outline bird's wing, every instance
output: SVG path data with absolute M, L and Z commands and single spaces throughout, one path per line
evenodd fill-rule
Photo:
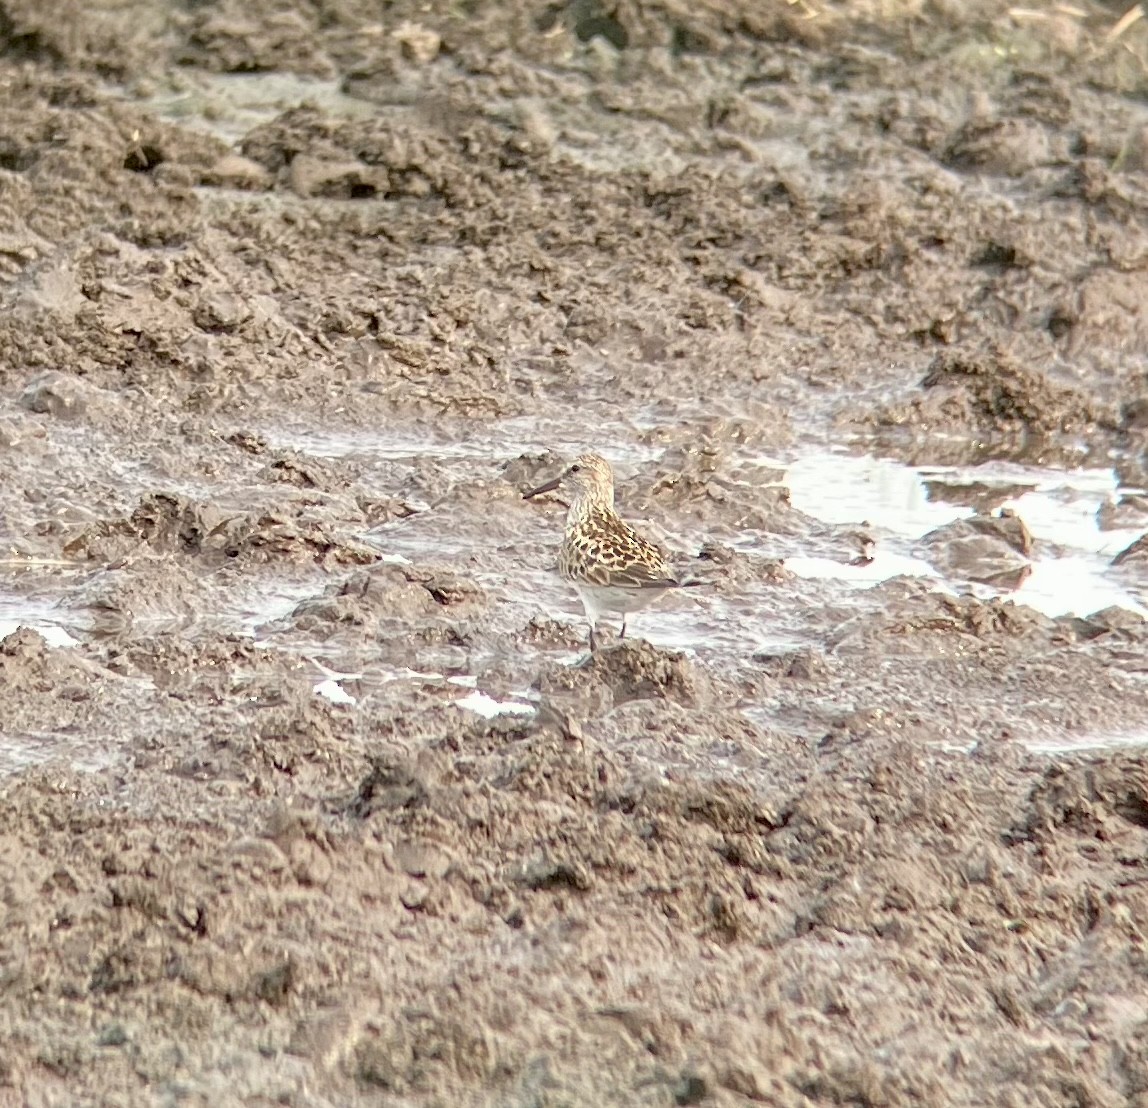
M 672 588 L 678 585 L 660 550 L 615 516 L 602 519 L 594 530 L 596 537 L 594 556 L 584 562 L 581 576 L 588 584 L 605 587 L 610 586 L 629 588 Z
M 611 576 L 610 583 L 616 586 L 658 589 L 675 588 L 679 586 L 677 580 L 671 576 L 654 574 L 645 566 L 633 566 L 616 572 Z

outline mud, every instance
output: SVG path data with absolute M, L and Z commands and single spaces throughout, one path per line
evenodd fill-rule
M 1148 27 L 1107 6 L 720 4 L 93 3 L 58 6 L 0 0 L 0 786 L 5 820 L 0 839 L 0 1104 L 1112 1106 L 1147 1103 L 1148 581 L 1145 577 L 1148 302 Z M 588 656 L 580 608 L 554 572 L 563 503 L 520 497 L 588 447 L 616 463 L 620 504 L 694 584 Z

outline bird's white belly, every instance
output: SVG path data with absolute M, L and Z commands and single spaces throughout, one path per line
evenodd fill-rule
M 601 615 L 610 613 L 625 614 L 643 609 L 657 601 L 667 590 L 660 588 L 627 588 L 611 586 L 592 586 L 577 583 L 576 587 L 588 617 L 593 624 Z

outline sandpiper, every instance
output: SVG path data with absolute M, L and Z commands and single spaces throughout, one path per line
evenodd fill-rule
M 559 555 L 560 576 L 573 584 L 582 601 L 590 626 L 590 648 L 596 650 L 596 625 L 603 614 L 614 613 L 622 615 L 621 638 L 625 636 L 627 614 L 649 606 L 670 589 L 682 587 L 659 550 L 621 519 L 614 507 L 614 477 L 608 461 L 595 454 L 582 454 L 559 476 L 524 494 L 524 500 L 566 486 L 572 491 L 564 536 Z

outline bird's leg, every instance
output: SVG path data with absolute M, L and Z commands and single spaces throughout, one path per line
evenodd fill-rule
M 626 630 L 626 617 L 627 616 L 623 615 L 621 626 L 621 630 L 619 636 L 619 642 L 625 638 Z
M 590 626 L 589 642 L 591 653 L 596 652 L 596 645 L 595 624 L 591 621 Z

